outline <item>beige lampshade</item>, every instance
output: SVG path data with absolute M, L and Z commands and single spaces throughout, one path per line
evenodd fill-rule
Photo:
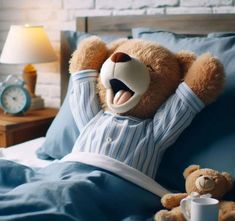
M 20 64 L 39 63 L 43 63 L 55 61 L 57 58 L 46 33 L 43 28 L 43 26 L 32 26 L 24 25 L 26 26 L 13 25 L 11 27 L 1 54 L 0 61 L 1 63 L 12 64 Z

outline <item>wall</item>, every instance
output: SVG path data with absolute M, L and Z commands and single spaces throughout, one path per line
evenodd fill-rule
M 98 16 L 123 15 L 162 14 L 173 14 L 196 13 L 235 13 L 235 0 L 117 0 L 35 0 L 0 0 L 0 53 L 6 38 L 7 33 L 11 24 L 39 24 L 44 25 L 54 48 L 59 57 L 59 50 L 60 30 L 75 30 L 75 18 L 78 16 Z M 38 70 L 38 81 L 36 91 L 36 93 L 42 96 L 45 100 L 46 106 L 59 107 L 60 103 L 60 88 L 59 63 L 57 62 L 47 64 L 37 64 L 36 67 Z M 5 75 L 12 74 L 20 76 L 23 66 L 21 65 L 8 65 L 0 64 L 0 82 L 4 77 Z

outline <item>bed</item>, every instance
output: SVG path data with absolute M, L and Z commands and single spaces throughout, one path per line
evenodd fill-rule
M 29 141 L 12 146 L 9 148 L 1 148 L 0 151 L 0 158 L 10 160 L 21 163 L 21 164 L 32 167 L 42 167 L 46 166 L 51 163 L 51 161 L 39 159 L 35 153 L 37 149 L 41 147 L 41 146 L 45 140 L 45 137 L 41 137 Z
M 68 97 L 66 95 L 69 88 L 68 60 L 80 41 L 92 34 L 100 35 L 105 41 L 109 42 L 120 37 L 135 38 L 141 38 L 159 42 L 174 52 L 185 48 L 198 54 L 208 49 L 222 60 L 228 73 L 228 82 L 224 93 L 216 103 L 208 107 L 179 139 L 165 154 L 158 173 L 156 179 L 166 190 L 183 191 L 184 185 L 182 170 L 190 164 L 194 163 L 220 170 L 225 170 L 235 176 L 235 128 L 235 116 L 234 112 L 235 102 L 235 76 L 232 70 L 232 65 L 235 53 L 235 28 L 234 23 L 235 15 L 203 15 L 180 15 L 136 16 L 98 17 L 77 17 L 77 32 L 65 31 L 61 32 L 61 100 L 63 101 L 61 109 L 45 137 L 40 138 L 0 150 L 0 159 L 5 159 L 4 170 L 16 173 L 16 178 L 11 187 L 11 195 L 4 199 L 4 195 L 9 188 L 6 184 L 6 190 L 0 190 L 0 199 L 6 201 L 6 206 L 0 206 L 0 220 L 46 220 L 50 219 L 65 220 L 152 220 L 154 212 L 161 208 L 159 198 L 154 198 L 151 192 L 147 194 L 137 186 L 132 191 L 128 183 L 122 183 L 119 177 L 115 177 L 115 181 L 110 181 L 108 186 L 101 184 L 99 178 L 103 176 L 110 180 L 110 174 L 96 168 L 68 162 L 66 168 L 62 168 L 60 162 L 63 157 L 71 151 L 76 138 L 79 134 L 69 115 Z M 121 188 L 128 190 L 133 202 L 140 202 L 134 210 L 121 199 L 116 205 L 107 205 L 107 202 L 111 202 L 113 197 L 118 197 L 116 192 L 108 189 L 117 185 Z M 65 174 L 72 168 L 78 171 L 86 171 L 90 174 L 82 176 L 84 183 L 80 184 L 83 191 L 88 191 L 91 195 L 87 196 L 75 189 L 72 181 L 82 178 L 75 173 Z M 33 192 L 38 190 L 41 199 L 33 204 L 30 199 L 35 197 Z M 25 188 L 23 184 L 30 181 L 35 185 L 30 189 Z M 54 185 L 52 180 L 65 181 L 60 185 Z M 7 180 L 7 174 L 2 174 L 0 181 Z M 51 185 L 56 191 L 52 194 L 47 187 Z M 228 198 L 235 200 L 234 189 Z M 23 197 L 28 189 L 33 193 Z M 76 193 L 81 198 L 71 200 Z M 91 188 L 89 181 L 96 184 L 95 188 Z M 152 205 L 152 208 L 145 208 L 143 204 Z M 111 192 L 108 196 L 104 193 L 107 189 Z M 44 202 L 42 198 L 48 198 L 48 193 L 50 200 Z M 18 167 L 16 172 L 8 169 Z M 105 201 L 101 201 L 101 195 L 106 197 Z M 218 155 L 222 161 L 218 163 Z M 65 189 L 66 181 L 69 187 Z M 43 177 L 42 183 L 38 181 Z M 58 173 L 53 174 L 55 169 Z M 126 210 L 122 209 L 125 204 Z

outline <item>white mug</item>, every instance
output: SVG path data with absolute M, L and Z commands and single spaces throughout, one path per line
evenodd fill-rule
M 186 198 L 182 200 L 181 201 L 180 206 L 181 210 L 185 217 L 187 221 L 218 221 L 219 207 L 219 202 L 217 199 L 211 198 Z

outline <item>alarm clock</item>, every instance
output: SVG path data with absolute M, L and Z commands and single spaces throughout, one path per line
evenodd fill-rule
M 0 105 L 6 114 L 7 113 L 14 115 L 18 115 L 24 113 L 30 108 L 31 102 L 31 97 L 29 93 L 24 87 L 24 81 L 12 76 L 8 76 L 7 79 L 0 84 Z

